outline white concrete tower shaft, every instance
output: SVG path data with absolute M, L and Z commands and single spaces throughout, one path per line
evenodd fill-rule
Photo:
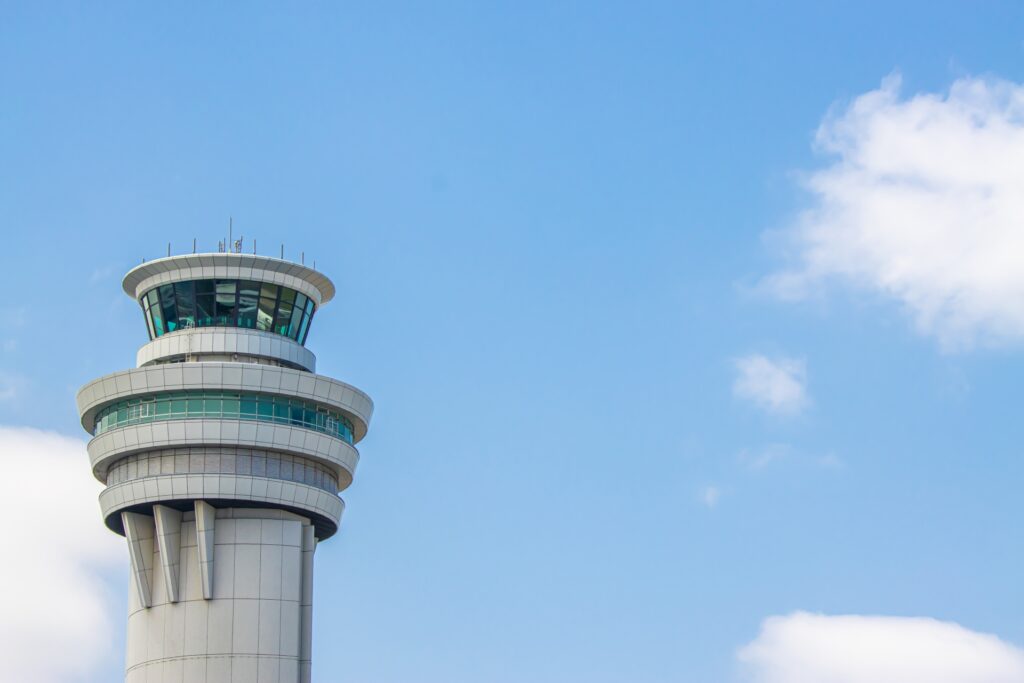
M 335 295 L 332 281 L 309 267 L 277 259 L 236 252 L 167 257 L 138 266 L 124 277 L 123 290 L 142 306 L 150 339 L 138 352 L 136 368 L 104 376 L 84 386 L 76 397 L 83 427 L 94 436 L 87 446 L 94 476 L 106 486 L 99 500 L 106 526 L 126 539 L 131 567 L 125 680 L 130 683 L 309 683 L 311 676 L 313 558 L 316 544 L 337 532 L 344 506 L 338 494 L 351 483 L 359 455 L 355 446 L 366 434 L 373 407 L 368 395 L 338 380 L 315 374 L 315 357 L 303 346 L 315 313 Z

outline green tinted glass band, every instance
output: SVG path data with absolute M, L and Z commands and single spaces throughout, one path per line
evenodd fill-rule
M 278 285 L 247 280 L 213 279 L 170 283 L 148 290 L 140 299 L 151 339 L 188 327 L 226 326 L 261 330 L 283 335 L 304 345 L 315 309 L 314 301 L 300 292 Z
M 202 418 L 219 418 L 262 421 L 298 426 L 331 435 L 353 444 L 353 426 L 351 421 L 339 413 L 300 399 L 264 394 L 209 391 L 171 392 L 131 398 L 105 407 L 97 415 L 94 427 L 94 436 L 113 428 L 156 421 Z

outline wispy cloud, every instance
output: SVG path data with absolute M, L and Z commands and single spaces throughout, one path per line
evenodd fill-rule
M 901 96 L 899 76 L 889 76 L 879 89 L 863 94 L 825 118 L 816 135 L 817 147 L 833 160 L 805 178 L 814 203 L 784 235 L 794 254 L 793 264 L 766 279 L 764 285 L 781 298 L 798 299 L 819 291 L 826 282 L 837 281 L 896 300 L 912 317 L 920 332 L 936 337 L 945 349 L 963 349 L 974 345 L 1024 341 L 1024 167 L 1024 85 L 1000 79 L 967 77 L 956 81 L 947 92 Z
M 747 680 L 758 683 L 1018 683 L 1024 679 L 1024 651 L 992 635 L 975 632 L 953 623 L 924 618 L 904 618 L 877 616 L 829 616 L 799 612 L 787 616 L 771 617 L 763 622 L 761 631 L 755 640 L 739 650 L 737 657 L 744 667 Z
M 83 442 L 51 433 L 22 428 L 0 427 L 0 451 L 4 458 L 4 476 L 0 478 L 0 515 L 4 520 L 4 544 L 12 551 L 0 565 L 0 601 L 3 605 L 3 617 L 0 621 L 0 680 L 51 683 L 87 678 L 111 654 L 110 637 L 116 630 L 109 609 L 110 599 L 100 573 L 124 560 L 124 545 L 102 525 L 96 500 L 99 485 L 88 486 L 88 457 Z M 47 494 L 44 502 L 38 498 L 37 483 L 43 483 Z
M 803 360 L 788 358 L 780 358 L 772 359 L 760 354 L 752 354 L 734 360 L 734 366 L 736 374 L 733 384 L 733 392 L 736 397 L 750 401 L 767 412 L 779 415 L 795 415 L 801 413 L 809 403 L 806 385 L 806 366 Z
M 710 509 L 715 508 L 718 504 L 721 497 L 721 491 L 716 485 L 707 485 L 700 490 L 698 494 L 698 501 Z

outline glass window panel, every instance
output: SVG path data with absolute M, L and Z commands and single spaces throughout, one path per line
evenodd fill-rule
M 171 406 L 170 410 L 171 414 L 178 415 L 185 415 L 187 408 L 187 401 L 182 398 L 176 398 L 171 400 L 170 405 Z
M 293 340 L 298 341 L 301 327 L 301 322 L 303 316 L 300 310 L 296 308 L 297 309 L 293 309 L 293 316 L 289 327 L 287 336 Z
M 230 397 L 225 397 L 223 400 L 223 405 L 222 409 L 223 413 L 226 417 L 234 417 L 238 416 L 239 412 L 240 403 L 238 398 Z
M 213 280 L 202 280 L 194 282 L 196 310 L 195 316 L 196 326 L 208 326 L 214 324 L 215 306 L 215 289 Z
M 148 292 L 147 297 L 150 307 L 150 312 L 155 336 L 158 337 L 165 333 L 165 328 L 162 314 L 159 303 L 157 290 L 153 289 Z
M 259 301 L 259 305 L 257 315 L 257 329 L 268 331 L 272 330 L 276 303 L 275 299 L 263 297 Z
M 178 318 L 175 300 L 175 294 L 173 285 L 167 284 L 159 287 L 159 296 L 164 318 L 164 323 L 169 333 L 178 329 Z
M 148 334 L 151 341 L 155 336 L 151 317 L 148 308 L 148 300 L 147 305 L 144 310 L 144 318 L 146 322 Z
M 222 399 L 218 396 L 216 397 L 208 397 L 204 399 L 204 414 L 208 416 L 219 416 L 222 411 Z
M 300 344 L 304 344 L 304 343 L 308 328 L 308 324 L 310 320 L 310 316 L 304 313 L 298 330 L 295 338 Z
M 255 416 L 257 412 L 257 401 L 256 397 L 250 396 L 243 396 L 240 401 L 240 413 L 243 417 L 250 416 Z
M 302 293 L 296 294 L 296 300 L 294 304 L 287 335 L 293 339 L 297 338 L 305 304 L 306 298 Z
M 216 283 L 216 295 L 215 324 L 220 325 L 234 325 L 236 318 L 237 292 L 237 282 L 234 280 L 218 280 Z
M 292 303 L 285 300 L 283 293 L 282 298 L 279 303 L 274 325 L 274 332 L 287 336 L 292 313 Z M 290 290 L 285 290 L 285 292 L 290 292 Z
M 313 313 L 311 313 L 307 316 L 306 316 L 303 322 L 304 330 L 298 341 L 299 343 L 304 345 L 308 336 L 309 330 L 313 317 Z
M 240 281 L 239 289 L 238 326 L 246 328 L 256 328 L 257 308 L 259 297 L 259 283 L 250 281 Z
M 261 283 L 261 290 L 260 297 L 269 298 L 275 300 L 277 299 L 279 289 L 278 285 L 269 283 Z
M 202 415 L 203 411 L 203 398 L 189 398 L 187 401 L 187 413 L 189 417 L 198 417 Z
M 189 323 L 194 323 L 195 309 L 195 288 L 193 282 L 180 282 L 174 284 L 178 321 L 180 327 L 187 327 Z
M 269 420 L 273 418 L 274 412 L 274 405 L 272 401 L 269 397 L 260 397 L 258 404 L 258 414 L 260 418 Z

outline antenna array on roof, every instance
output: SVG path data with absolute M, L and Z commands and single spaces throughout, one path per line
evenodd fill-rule
M 229 217 L 229 226 L 228 235 L 217 242 L 217 253 L 227 253 L 242 254 L 244 249 L 244 235 L 240 235 L 238 239 L 234 239 L 233 234 L 233 217 Z M 199 254 L 198 247 L 198 239 L 193 237 L 192 246 L 192 254 Z M 279 259 L 285 260 L 285 245 L 281 242 Z M 252 239 L 252 255 L 257 255 L 257 249 L 256 240 Z M 167 257 L 172 257 L 172 245 L 170 241 L 167 244 Z M 299 263 L 305 266 L 305 253 L 301 250 Z M 316 262 L 314 259 L 313 264 L 313 269 L 316 270 Z M 145 263 L 147 259 L 143 258 L 141 262 Z

